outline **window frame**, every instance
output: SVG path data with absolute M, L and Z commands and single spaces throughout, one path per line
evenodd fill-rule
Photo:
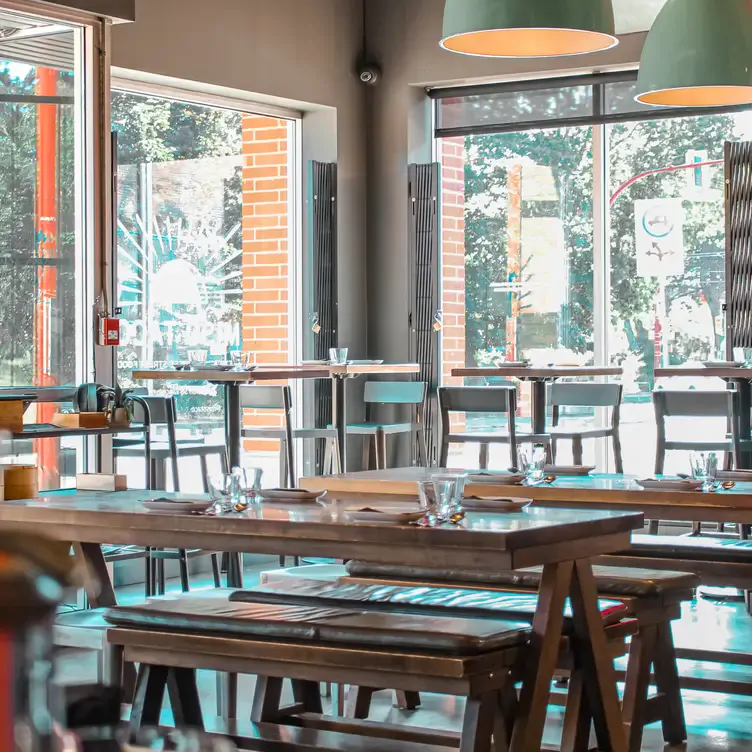
M 637 81 L 637 70 L 533 79 L 469 86 L 432 88 L 425 91 L 433 102 L 434 160 L 441 162 L 441 140 L 445 138 L 525 132 L 533 130 L 553 130 L 564 127 L 591 126 L 593 134 L 593 304 L 594 342 L 593 365 L 607 367 L 610 351 L 611 262 L 610 255 L 610 216 L 608 194 L 609 177 L 608 126 L 623 123 L 741 113 L 752 111 L 752 104 L 712 108 L 657 108 L 626 113 L 605 113 L 605 88 L 608 84 Z M 549 119 L 542 118 L 524 122 L 488 124 L 448 128 L 441 128 L 441 100 L 449 98 L 535 91 L 592 86 L 592 112 L 589 116 Z M 597 440 L 596 445 L 596 459 L 599 467 L 607 467 L 612 460 L 605 440 Z M 607 410 L 602 408 L 595 413 L 598 423 L 605 426 Z M 444 236 L 440 236 L 438 263 L 441 269 Z M 439 271 L 440 288 L 439 298 L 443 305 L 443 277 Z M 443 347 L 440 347 L 440 360 L 443 355 Z M 443 374 L 443 362 L 439 370 Z
M 434 101 L 434 138 L 516 132 L 578 126 L 593 126 L 682 117 L 689 117 L 713 114 L 731 114 L 751 110 L 751 105 L 738 105 L 712 108 L 698 107 L 691 108 L 657 107 L 652 110 L 637 110 L 627 113 L 605 113 L 605 87 L 609 84 L 637 81 L 637 69 L 627 71 L 546 78 L 470 86 L 433 88 L 427 89 L 427 96 Z M 441 100 L 466 97 L 570 88 L 575 87 L 592 87 L 592 111 L 590 115 L 548 119 L 544 118 L 514 123 L 493 123 L 447 128 L 441 128 Z

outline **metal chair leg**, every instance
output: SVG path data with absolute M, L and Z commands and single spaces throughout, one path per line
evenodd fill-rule
M 179 567 L 181 586 L 182 593 L 190 592 L 190 587 L 187 552 L 185 549 L 179 549 Z
M 210 556 L 214 583 L 215 588 L 221 588 L 221 583 L 220 564 L 218 554 L 214 553 Z

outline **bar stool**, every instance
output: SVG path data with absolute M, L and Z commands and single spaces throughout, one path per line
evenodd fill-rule
M 250 385 L 240 388 L 240 401 L 241 409 L 256 409 L 282 411 L 282 426 L 267 426 L 243 428 L 240 435 L 244 438 L 271 439 L 280 441 L 280 484 L 293 488 L 297 486 L 297 477 L 295 469 L 293 441 L 298 440 L 324 440 L 326 444 L 324 467 L 325 474 L 332 474 L 341 472 L 340 454 L 336 428 L 292 428 L 292 401 L 291 390 L 289 386 Z
M 735 415 L 736 389 L 718 390 L 670 390 L 658 389 L 653 391 L 653 397 L 657 434 L 655 465 L 655 472 L 658 476 L 664 471 L 666 451 L 688 451 L 721 452 L 725 453 L 724 468 L 729 469 L 738 453 L 739 443 Z M 704 437 L 667 440 L 667 419 L 675 417 L 690 418 L 723 418 L 731 429 L 730 437 L 723 440 L 707 441 Z M 659 520 L 649 520 L 649 533 L 658 534 Z M 701 522 L 694 522 L 692 531 L 698 535 L 701 531 Z
M 518 445 L 522 443 L 545 444 L 549 463 L 551 459 L 551 434 L 518 433 L 516 423 L 517 400 L 516 386 L 498 386 L 462 387 L 439 387 L 438 392 L 438 400 L 442 426 L 442 434 L 439 467 L 447 467 L 449 446 L 454 443 L 476 443 L 480 445 L 479 460 L 479 469 L 487 469 L 489 448 L 491 444 L 508 444 L 510 448 L 511 464 L 516 466 Z M 508 433 L 488 432 L 477 433 L 452 431 L 451 413 L 480 414 L 507 414 Z
M 385 469 L 387 465 L 387 436 L 410 434 L 417 438 L 418 462 L 420 466 L 427 467 L 427 450 L 423 424 L 425 399 L 427 384 L 421 381 L 405 382 L 366 382 L 364 386 L 364 401 L 366 405 L 366 422 L 347 425 L 347 435 L 363 436 L 363 470 L 370 469 L 371 448 L 374 449 L 376 469 Z M 407 406 L 414 406 L 414 418 L 409 421 L 399 422 L 384 422 L 376 419 L 375 410 L 378 405 Z
M 167 427 L 167 443 L 151 442 L 152 484 L 155 490 L 167 490 L 167 462 L 170 461 L 173 489 L 180 492 L 180 483 L 178 461 L 179 457 L 198 457 L 201 462 L 203 491 L 209 492 L 207 457 L 218 454 L 223 471 L 227 472 L 228 464 L 224 445 L 212 445 L 201 443 L 178 444 L 176 432 L 176 421 L 177 411 L 174 396 L 156 396 L 137 393 L 138 399 L 132 403 L 134 419 L 140 422 L 144 419 L 147 409 L 151 425 L 162 425 Z M 178 560 L 182 592 L 190 592 L 188 559 L 208 554 L 201 550 L 147 548 L 145 585 L 146 597 L 165 593 L 165 560 Z M 113 454 L 116 461 L 120 457 L 143 457 L 143 442 L 115 437 L 113 441 Z M 221 587 L 219 560 L 216 553 L 210 553 L 214 586 Z
M 554 382 L 549 388 L 552 407 L 551 450 L 554 463 L 556 462 L 557 446 L 558 440 L 568 440 L 572 442 L 573 463 L 577 465 L 583 465 L 583 439 L 612 438 L 616 473 L 623 474 L 623 465 L 619 432 L 620 418 L 620 411 L 623 389 L 621 384 L 576 383 Z M 611 408 L 611 419 L 609 427 L 599 428 L 571 428 L 559 426 L 563 407 L 592 407 Z

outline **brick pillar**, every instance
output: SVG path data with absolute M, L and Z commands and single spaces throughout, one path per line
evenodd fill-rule
M 441 139 L 442 190 L 441 203 L 442 226 L 441 231 L 441 306 L 443 313 L 443 326 L 441 339 L 442 355 L 442 385 L 462 385 L 464 379 L 451 376 L 452 368 L 466 366 L 466 331 L 465 252 L 465 137 Z M 465 429 L 464 415 L 451 415 L 453 430 L 461 431 Z
M 442 188 L 442 236 L 441 265 L 443 325 L 442 338 L 442 362 L 443 366 L 442 383 L 446 385 L 461 385 L 463 380 L 451 377 L 451 369 L 465 366 L 465 185 L 464 169 L 465 161 L 465 137 L 441 139 Z
M 286 364 L 289 360 L 289 319 L 288 306 L 289 238 L 288 173 L 291 148 L 288 137 L 288 125 L 285 120 L 251 115 L 242 115 L 242 150 L 243 156 L 242 181 L 242 230 L 243 234 L 242 281 L 242 332 L 243 350 L 251 353 L 255 364 Z M 247 411 L 244 420 L 246 426 L 282 426 L 280 412 Z M 279 450 L 279 441 L 245 440 L 245 450 L 274 451 Z

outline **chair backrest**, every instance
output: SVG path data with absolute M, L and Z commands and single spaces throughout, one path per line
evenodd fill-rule
M 554 382 L 549 388 L 551 405 L 559 407 L 617 407 L 621 402 L 623 388 L 621 384 L 605 383 L 607 384 L 582 382 Z
M 516 403 L 516 386 L 483 386 L 481 387 L 439 387 L 438 392 L 439 409 L 443 413 L 454 412 L 477 413 L 500 413 L 509 412 Z
M 426 390 L 426 383 L 421 381 L 409 382 L 381 381 L 373 381 L 365 383 L 364 394 L 364 402 L 368 404 L 391 404 L 418 405 L 424 402 Z
M 143 389 L 134 390 L 132 402 L 133 418 L 137 423 L 146 423 L 146 414 L 144 406 L 148 407 L 149 421 L 152 426 L 163 425 L 174 425 L 176 421 L 177 409 L 174 395 L 151 395 L 145 394 Z
M 733 400 L 736 394 L 734 390 L 654 390 L 653 397 L 657 418 L 674 416 L 693 417 L 732 417 L 733 409 Z
M 291 403 L 291 391 L 289 386 L 265 385 L 249 385 L 240 388 L 240 403 L 241 409 L 275 409 L 286 410 Z

